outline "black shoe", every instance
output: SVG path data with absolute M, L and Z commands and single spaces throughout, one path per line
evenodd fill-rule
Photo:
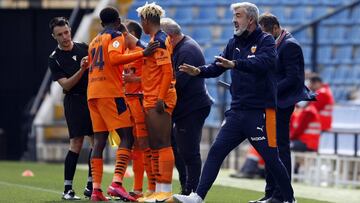
M 90 188 L 86 187 L 83 194 L 84 194 L 85 197 L 90 198 L 91 198 L 92 192 L 92 188 Z
M 274 197 L 270 198 L 265 202 L 268 203 L 283 203 L 285 202 Z
M 269 203 L 267 201 L 272 198 L 268 197 L 263 197 L 263 198 L 256 200 L 252 200 L 247 203 Z

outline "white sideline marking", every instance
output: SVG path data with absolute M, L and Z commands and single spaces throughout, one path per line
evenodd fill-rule
M 36 190 L 40 191 L 45 192 L 56 194 L 62 194 L 61 192 L 53 190 L 37 187 L 25 185 L 18 184 L 5 182 L 4 181 L 0 181 L 0 185 L 11 186 L 12 186 L 28 189 L 32 190 Z

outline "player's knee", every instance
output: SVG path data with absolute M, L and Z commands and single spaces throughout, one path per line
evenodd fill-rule
M 80 153 L 80 152 L 82 148 L 83 142 L 83 137 L 76 137 L 78 138 L 74 138 L 70 140 L 70 151 L 72 151 L 76 153 Z

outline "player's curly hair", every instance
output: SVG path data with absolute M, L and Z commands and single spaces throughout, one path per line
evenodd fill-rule
M 154 2 L 149 4 L 147 1 L 145 5 L 138 8 L 135 10 L 138 12 L 138 16 L 144 19 L 149 20 L 155 23 L 160 24 L 160 18 L 165 16 L 165 12 L 162 7 L 158 5 Z

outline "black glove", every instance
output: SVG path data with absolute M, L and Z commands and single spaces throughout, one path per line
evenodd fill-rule
M 143 55 L 146 56 L 152 55 L 155 51 L 157 47 L 158 48 L 160 45 L 161 44 L 157 41 L 153 42 L 150 42 L 147 47 L 143 50 Z

